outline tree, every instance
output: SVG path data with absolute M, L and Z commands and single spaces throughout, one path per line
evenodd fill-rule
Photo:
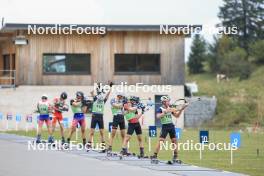
M 264 0 L 224 0 L 224 5 L 220 8 L 220 12 L 218 16 L 222 21 L 222 26 L 225 27 L 229 27 L 236 26 L 238 29 L 238 33 L 237 35 L 233 35 L 234 39 L 238 42 L 239 46 L 245 49 L 248 55 L 249 51 L 249 44 L 255 40 L 260 38 L 264 39 Z
M 247 55 L 245 50 L 241 48 L 237 47 L 235 49 L 228 52 L 224 54 L 223 62 L 221 64 L 220 70 L 224 73 L 228 75 L 230 77 L 238 77 L 241 79 L 239 80 L 247 79 L 250 77 L 252 70 L 251 64 L 247 61 Z
M 202 37 L 198 34 L 196 34 L 193 41 L 191 48 L 191 52 L 189 56 L 188 67 L 189 67 L 189 71 L 191 74 L 195 74 L 202 73 L 203 71 L 203 61 L 205 61 L 206 49 L 206 43 L 203 37 Z
M 263 52 L 264 46 L 264 40 L 260 40 L 258 41 L 257 41 L 251 44 L 250 47 L 250 54 L 252 57 L 254 62 L 260 64 L 264 64 L 264 50 Z
M 209 45 L 209 52 L 206 58 L 209 64 L 210 71 L 213 73 L 220 73 L 222 72 L 221 67 L 224 57 L 224 55 L 228 52 L 233 50 L 236 46 L 236 42 L 231 38 L 227 36 L 224 35 L 218 38 L 215 35 L 214 37 L 214 41 L 213 43 Z

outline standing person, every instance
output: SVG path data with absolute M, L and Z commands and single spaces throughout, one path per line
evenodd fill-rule
M 65 142 L 64 131 L 63 123 L 62 122 L 63 118 L 62 113 L 64 111 L 68 111 L 68 108 L 65 102 L 65 101 L 67 98 L 67 94 L 66 92 L 62 92 L 60 96 L 61 97 L 55 97 L 53 101 L 53 111 L 52 128 L 52 135 L 54 132 L 56 127 L 57 121 L 60 127 L 60 131 L 62 140 L 62 144 L 66 143 Z
M 162 106 L 157 110 L 157 118 L 159 118 L 161 122 L 162 125 L 160 137 L 158 142 L 153 156 L 152 155 L 152 159 L 157 159 L 158 153 L 160 149 L 160 143 L 165 141 L 167 135 L 169 134 L 170 136 L 171 142 L 177 146 L 176 134 L 175 129 L 175 127 L 173 123 L 172 116 L 176 117 L 177 118 L 180 116 L 183 111 L 187 106 L 183 106 L 183 108 L 179 110 L 170 107 L 170 98 L 167 96 L 162 96 L 161 99 Z M 173 161 L 177 161 L 178 159 L 178 151 L 177 147 L 175 148 L 173 155 Z
M 143 113 L 138 112 L 138 109 L 137 104 L 138 98 L 133 96 L 132 96 L 128 99 L 127 103 L 124 104 L 124 115 L 127 121 L 128 121 L 128 125 L 127 134 L 123 142 L 121 154 L 124 155 L 129 155 L 127 148 L 127 145 L 132 136 L 134 132 L 135 131 L 139 145 L 140 153 L 139 157 L 144 157 L 144 147 L 142 137 L 142 131 L 141 126 L 139 122 L 139 119 L 142 117 Z
M 97 125 L 98 125 L 100 133 L 101 143 L 102 152 L 105 152 L 105 148 L 106 148 L 105 144 L 104 133 L 104 123 L 103 119 L 104 109 L 105 104 L 109 97 L 111 91 L 111 87 L 108 93 L 107 93 L 105 97 L 103 97 L 102 92 L 98 92 L 97 96 L 96 94 L 95 96 L 93 91 L 92 90 L 91 94 L 93 98 L 92 114 L 91 125 L 89 140 L 88 145 L 89 149 L 92 145 L 93 138 L 94 136 L 94 132 Z
M 41 143 L 41 139 L 42 127 L 45 121 L 48 131 L 49 135 L 48 140 L 49 143 L 53 143 L 54 140 L 53 139 L 51 127 L 49 113 L 51 113 L 52 108 L 48 100 L 48 99 L 47 95 L 42 95 L 41 100 L 38 102 L 37 107 L 37 112 L 39 113 L 38 122 L 38 132 L 37 136 L 36 143 Z
M 125 136 L 125 122 L 123 112 L 123 101 L 124 95 L 121 93 L 117 93 L 117 96 L 111 100 L 111 108 L 113 116 L 113 121 L 111 135 L 109 143 L 108 151 L 111 152 L 112 150 L 113 141 L 116 134 L 116 132 L 119 126 L 121 134 L 122 142 L 123 143 Z
M 69 137 L 67 139 L 67 143 L 70 143 L 71 138 L 73 134 L 76 130 L 77 125 L 79 124 L 81 127 L 81 133 L 84 147 L 86 144 L 86 138 L 85 133 L 86 125 L 84 112 L 86 112 L 86 107 L 85 105 L 84 107 L 82 102 L 84 98 L 84 96 L 83 92 L 79 91 L 77 92 L 76 93 L 76 98 L 70 101 L 71 108 L 73 113 L 73 118 L 72 125 L 70 130 Z

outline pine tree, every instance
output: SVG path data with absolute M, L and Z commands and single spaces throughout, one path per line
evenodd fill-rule
M 224 0 L 224 5 L 220 8 L 220 12 L 218 16 L 222 21 L 222 26 L 225 27 L 230 27 L 234 26 L 238 27 L 238 34 L 233 36 L 237 41 L 240 47 L 244 48 L 248 53 L 249 45 L 249 44 L 255 40 L 258 39 L 264 38 L 264 0 Z
M 188 66 L 189 68 L 189 72 L 192 74 L 202 73 L 203 71 L 203 61 L 205 61 L 206 49 L 206 44 L 205 40 L 201 36 L 197 34 L 198 35 L 195 35 L 191 48 L 191 52 L 189 56 Z

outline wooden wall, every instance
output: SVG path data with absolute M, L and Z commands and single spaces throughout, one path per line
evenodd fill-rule
M 12 37 L 8 37 L 5 39 L 0 41 L 0 70 L 2 70 L 4 69 L 3 66 L 4 68 L 3 63 L 4 65 L 3 59 L 3 55 L 10 55 L 10 59 L 14 53 L 15 55 L 15 46 L 12 41 Z M 6 79 L 0 79 L 0 83 L 1 85 L 10 84 L 12 83 L 12 80 Z M 12 69 L 13 60 L 11 58 L 10 61 L 10 68 Z M 3 72 L 1 71 L 0 72 L 0 76 L 3 76 Z
M 33 35 L 27 36 L 30 44 L 23 46 L 17 46 L 16 48 L 18 84 L 27 85 L 90 85 L 96 82 L 102 82 L 106 83 L 109 80 L 114 80 L 115 82 L 126 81 L 130 84 L 141 82 L 145 84 L 159 84 L 182 85 L 184 82 L 184 36 L 166 35 L 161 35 L 157 32 L 108 32 L 105 36 L 93 35 Z M 91 53 L 91 75 L 42 75 L 42 53 Z M 114 53 L 161 53 L 161 75 L 114 75 Z

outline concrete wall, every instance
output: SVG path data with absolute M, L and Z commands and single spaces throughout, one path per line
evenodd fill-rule
M 201 99 L 202 100 L 191 103 L 185 111 L 184 118 L 184 123 L 185 127 L 197 127 L 201 126 L 204 122 L 209 120 L 212 119 L 215 114 L 215 112 L 217 104 L 217 99 L 214 97 L 201 97 Z M 198 98 L 196 97 L 194 97 L 190 99 L 192 101 Z
M 13 116 L 13 120 L 9 122 L 9 129 L 15 129 L 16 125 L 15 118 L 16 114 L 22 115 L 22 122 L 18 126 L 19 129 L 25 129 L 26 125 L 25 119 L 27 114 L 32 114 L 34 118 L 33 124 L 29 124 L 29 128 L 33 128 L 36 123 L 36 118 L 37 114 L 33 114 L 36 107 L 37 102 L 39 101 L 42 94 L 46 93 L 51 101 L 55 96 L 59 96 L 62 91 L 67 91 L 69 99 L 68 97 L 67 103 L 69 103 L 70 99 L 75 97 L 75 92 L 79 90 L 85 92 L 86 95 L 89 95 L 89 93 L 93 88 L 93 86 L 21 86 L 15 89 L 0 89 L 0 111 L 3 115 L 3 120 L 0 120 L 0 130 L 6 130 L 6 116 L 9 111 Z M 142 98 L 142 99 L 150 97 L 153 101 L 156 95 L 165 95 L 167 94 L 171 96 L 173 100 L 184 97 L 184 90 L 183 86 L 171 86 L 170 92 L 159 92 L 155 91 L 151 92 L 146 92 L 145 93 L 143 89 L 139 89 L 137 93 L 133 94 Z M 147 129 L 149 125 L 155 125 L 155 108 L 151 108 L 144 116 L 144 121 L 143 128 Z M 112 117 L 109 100 L 108 100 L 106 104 L 104 120 L 105 126 L 107 130 L 108 122 L 112 121 Z M 183 128 L 184 124 L 183 114 L 179 119 L 175 120 L 177 127 Z M 71 110 L 63 115 L 65 117 L 69 117 L 71 122 L 72 116 Z M 88 115 L 87 119 L 88 121 L 87 126 L 90 127 L 90 118 Z M 158 86 L 156 90 L 162 90 L 162 86 Z M 110 97 L 110 100 L 116 94 L 113 92 Z M 117 89 L 117 85 L 112 88 Z M 132 94 L 126 93 L 127 96 Z

